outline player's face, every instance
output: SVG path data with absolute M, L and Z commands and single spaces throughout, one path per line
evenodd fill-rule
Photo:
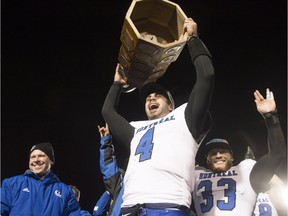
M 233 164 L 233 160 L 234 160 L 233 156 L 230 152 L 229 150 L 216 148 L 211 150 L 210 150 L 207 157 L 207 162 L 209 169 L 213 172 L 224 172 L 230 169 Z
M 172 107 L 167 98 L 160 94 L 155 93 L 151 93 L 153 94 L 148 95 L 146 99 L 145 107 L 145 111 L 148 118 L 150 120 L 156 119 L 164 117 L 172 111 Z
M 30 170 L 39 176 L 40 178 L 46 175 L 49 171 L 51 167 L 52 162 L 50 160 L 48 156 L 42 151 L 37 149 L 38 150 L 35 150 L 31 153 L 29 161 L 29 166 Z

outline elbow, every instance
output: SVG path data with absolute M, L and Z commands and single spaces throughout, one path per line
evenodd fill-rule
M 215 80 L 215 76 L 214 69 L 212 68 L 207 70 L 206 70 L 204 74 L 201 78 L 203 79 L 203 83 L 205 83 L 210 86 L 214 87 Z
M 105 121 L 106 121 L 108 113 L 106 108 L 103 106 L 101 112 L 101 114 Z
M 212 82 L 214 82 L 215 76 L 215 70 L 211 61 L 210 60 L 210 64 L 206 64 L 205 68 L 204 77 Z
M 213 82 L 214 82 L 215 76 L 215 72 L 214 67 L 209 57 L 207 56 L 201 56 L 201 58 L 197 58 L 195 64 L 196 69 L 198 78 L 199 77 L 203 77 L 203 79 Z
M 104 116 L 105 115 L 105 111 L 103 107 L 102 106 L 101 115 Z
M 210 82 L 213 83 L 214 83 L 215 79 L 215 75 L 214 70 L 212 67 L 211 70 L 209 70 L 206 74 L 205 79 Z

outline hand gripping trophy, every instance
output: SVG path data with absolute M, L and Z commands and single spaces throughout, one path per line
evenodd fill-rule
M 180 7 L 176 4 L 168 0 L 133 0 L 126 14 L 120 38 L 122 44 L 121 45 L 119 53 L 118 60 L 122 68 L 122 75 L 127 77 L 127 82 L 128 84 L 124 90 L 124 92 L 128 92 L 132 91 L 136 88 L 140 89 L 144 85 L 150 82 L 155 82 L 159 77 L 163 76 L 171 62 L 175 61 L 181 52 L 187 40 L 187 34 L 183 34 L 183 29 L 182 29 L 186 16 Z

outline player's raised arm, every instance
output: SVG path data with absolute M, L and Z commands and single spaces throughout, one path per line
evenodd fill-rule
M 184 25 L 184 29 L 188 34 L 190 38 L 187 43 L 192 62 L 195 67 L 197 75 L 197 79 L 192 91 L 190 95 L 187 107 L 185 111 L 185 117 L 187 125 L 194 138 L 199 143 L 207 133 L 210 127 L 210 118 L 209 109 L 212 95 L 214 87 L 214 68 L 212 62 L 212 57 L 210 53 L 207 48 L 202 41 L 198 36 L 197 24 L 190 18 L 186 20 Z
M 253 168 L 251 172 L 250 177 L 251 184 L 256 193 L 265 192 L 270 188 L 269 183 L 272 178 L 281 164 L 284 160 L 286 156 L 286 149 L 284 135 L 281 126 L 276 107 L 276 101 L 275 103 L 273 92 L 266 88 L 266 98 L 263 97 L 261 93 L 257 90 L 254 92 L 255 102 L 257 110 L 261 113 L 264 118 L 268 133 L 268 152 L 259 159 Z
M 123 86 L 126 85 L 126 78 L 121 75 L 121 70 L 120 72 L 121 67 L 120 64 L 117 64 L 115 70 L 114 81 L 107 95 L 103 105 L 101 113 L 105 121 L 109 126 L 110 130 L 113 134 L 113 137 L 128 148 L 134 132 L 134 128 L 130 125 L 128 121 L 121 116 L 117 111 L 118 109 L 118 105 Z M 125 134 L 124 136 L 122 135 Z

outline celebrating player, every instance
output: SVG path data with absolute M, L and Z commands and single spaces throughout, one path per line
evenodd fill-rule
M 126 85 L 126 80 L 119 71 L 120 65 L 118 64 L 115 72 L 114 81 L 107 96 L 102 109 L 102 115 L 109 126 L 114 138 L 124 144 L 130 144 L 130 155 L 129 162 L 124 179 L 124 187 L 123 202 L 121 208 L 122 215 L 151 215 L 160 214 L 164 212 L 166 216 L 189 215 L 188 211 L 191 203 L 191 195 L 194 184 L 193 170 L 195 169 L 195 156 L 200 144 L 209 130 L 210 126 L 210 122 L 209 107 L 214 84 L 214 69 L 211 60 L 211 56 L 205 45 L 197 36 L 197 24 L 190 18 L 184 21 L 183 29 L 191 37 L 187 43 L 191 58 L 196 70 L 197 75 L 197 79 L 189 98 L 188 102 L 175 109 L 173 99 L 169 92 L 157 83 L 151 83 L 143 86 L 140 91 L 140 97 L 145 105 L 145 109 L 148 120 L 144 121 L 138 121 L 130 123 L 119 114 L 116 109 L 123 85 Z
M 100 216 L 104 215 L 119 216 L 120 212 L 120 207 L 122 203 L 123 187 L 123 178 L 125 171 L 119 167 L 117 163 L 116 156 L 112 142 L 112 135 L 109 130 L 108 124 L 106 123 L 105 127 L 98 126 L 99 133 L 101 138 L 100 143 L 100 165 L 101 171 L 103 175 L 103 179 L 106 189 L 106 190 L 97 202 L 94 208 L 93 212 L 93 216 Z
M 276 105 L 273 94 L 269 89 L 266 89 L 266 96 L 267 100 L 265 100 L 258 90 L 254 92 L 255 100 L 256 105 L 259 112 L 263 115 L 266 120 L 265 122 L 268 129 L 268 136 L 269 152 L 261 157 L 253 167 L 250 175 L 250 179 L 251 185 L 255 192 L 258 194 L 253 216 L 269 215 L 274 216 L 286 214 L 283 212 L 287 210 L 287 206 L 283 206 L 283 200 L 279 199 L 279 190 L 284 184 L 282 180 L 278 178 L 275 174 L 281 164 L 284 160 L 286 156 L 285 143 L 285 139 L 281 127 L 279 119 L 277 114 Z M 269 106 L 275 107 L 273 112 L 269 112 Z M 277 196 L 274 195 L 277 190 Z
M 195 208 L 198 216 L 233 215 L 252 215 L 256 201 L 257 193 L 263 192 L 267 191 L 267 186 L 279 165 L 285 157 L 285 146 L 284 137 L 276 111 L 276 104 L 274 100 L 273 93 L 267 88 L 267 95 L 265 100 L 258 90 L 254 93 L 257 110 L 261 113 L 265 120 L 268 132 L 268 137 L 269 153 L 265 155 L 257 162 L 251 159 L 245 159 L 237 165 L 233 167 L 233 152 L 228 142 L 223 139 L 214 139 L 208 142 L 205 147 L 208 169 L 201 167 L 196 167 L 196 182 L 195 189 L 193 193 L 193 199 Z M 266 172 L 262 172 L 264 168 Z M 268 158 L 269 163 L 266 162 Z

